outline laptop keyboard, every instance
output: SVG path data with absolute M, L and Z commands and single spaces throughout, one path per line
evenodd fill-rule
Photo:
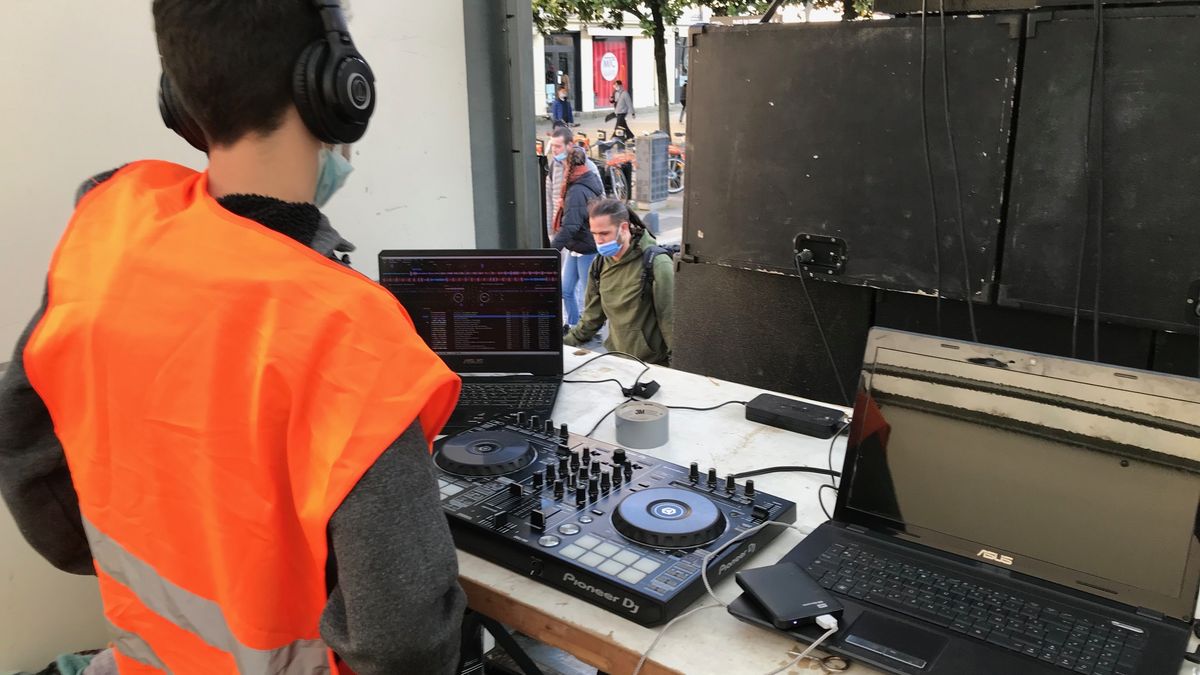
M 552 408 L 554 404 L 558 387 L 558 383 L 507 382 L 509 383 L 463 383 L 458 405 L 466 407 L 494 407 L 520 410 Z
M 1120 621 L 1080 616 L 1078 611 L 1036 602 L 990 587 L 917 565 L 851 544 L 833 544 L 806 569 L 825 589 L 905 614 L 1061 667 L 1072 672 L 1093 675 L 1135 675 L 1146 642 L 1146 635 L 1114 625 Z

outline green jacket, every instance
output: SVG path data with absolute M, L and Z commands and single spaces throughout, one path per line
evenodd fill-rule
M 589 341 L 605 323 L 609 321 L 609 335 L 604 344 L 607 350 L 626 352 L 650 363 L 665 364 L 669 361 L 673 332 L 674 263 L 669 255 L 655 256 L 653 263 L 653 295 L 643 292 L 643 250 L 657 242 L 648 231 L 640 240 L 617 261 L 597 256 L 588 275 L 585 305 L 580 321 L 564 338 L 565 345 L 578 346 Z M 600 270 L 598 289 L 594 271 L 597 265 Z

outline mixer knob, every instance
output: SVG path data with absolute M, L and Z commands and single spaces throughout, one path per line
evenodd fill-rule
M 726 476 L 725 487 L 726 492 L 733 493 L 736 491 L 735 475 L 731 474 Z
M 553 486 L 553 492 L 555 500 L 561 500 L 564 495 L 564 484 L 562 480 L 555 480 Z
M 610 474 L 606 473 L 600 474 L 600 488 L 603 493 L 608 493 L 612 486 Z
M 580 450 L 579 455 L 580 459 L 580 463 L 585 466 L 589 465 L 592 461 L 590 450 L 589 448 L 585 446 Z
M 569 438 L 569 428 L 567 423 L 562 423 L 559 430 L 560 439 L 565 443 Z
M 625 449 L 618 448 L 613 451 L 612 456 L 612 462 L 615 464 L 624 464 L 627 460 Z
M 493 520 L 493 525 L 498 528 L 504 526 L 508 524 L 509 515 L 507 511 L 499 511 L 494 515 Z
M 526 417 L 524 412 L 517 412 L 515 418 L 516 416 L 516 426 L 524 426 Z
M 588 481 L 588 491 L 592 499 L 594 499 L 598 496 L 599 490 L 599 478 L 596 476 L 592 476 Z
M 690 482 L 695 483 L 699 482 L 699 470 L 697 462 L 691 462 L 689 469 L 689 478 Z
M 625 482 L 629 482 L 632 480 L 633 468 L 631 463 L 626 463 L 622 465 L 623 469 L 624 476 Z
M 557 454 L 560 456 L 568 455 L 570 453 L 570 449 L 567 443 L 563 442 L 560 442 L 557 447 Z
M 587 496 L 586 489 L 582 486 L 577 487 L 575 493 L 575 498 L 576 506 L 580 508 L 584 507 L 587 501 Z
M 598 475 L 601 471 L 601 466 L 599 462 L 595 462 L 591 464 L 591 473 Z
M 578 471 L 577 476 L 577 482 L 581 484 L 585 483 L 589 476 L 589 470 L 581 466 Z
M 523 490 L 522 486 L 518 483 L 510 483 L 508 486 L 508 492 L 511 497 L 519 498 L 523 496 Z
M 529 520 L 531 528 L 539 531 L 545 529 L 545 514 L 540 510 L 534 510 L 530 512 Z
M 535 490 L 540 490 L 543 486 L 544 475 L 536 471 L 532 476 L 532 488 Z
M 543 432 L 548 435 L 553 434 L 554 430 L 554 425 L 553 420 L 549 418 L 545 420 L 543 427 Z
M 535 415 L 529 415 L 527 427 L 532 430 L 536 430 L 539 426 L 539 416 Z
M 622 470 L 618 467 L 614 467 L 611 472 L 611 483 L 614 488 L 618 488 L 622 482 Z
M 744 487 L 744 493 L 747 498 L 753 498 L 755 494 L 755 489 L 754 482 L 751 478 L 745 482 Z
M 569 461 L 572 470 L 577 469 L 580 465 L 580 458 L 578 454 L 571 453 Z
M 546 467 L 544 473 L 544 480 L 547 485 L 552 485 L 557 477 L 555 467 L 551 465 Z
M 710 489 L 715 489 L 717 484 L 717 470 L 713 468 L 708 469 L 707 484 Z

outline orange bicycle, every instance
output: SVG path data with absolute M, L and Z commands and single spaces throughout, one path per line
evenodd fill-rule
M 673 194 L 681 192 L 684 188 L 685 182 L 686 147 L 683 143 L 678 144 L 670 144 L 668 148 L 668 192 Z M 682 140 L 684 136 L 681 132 L 674 135 Z

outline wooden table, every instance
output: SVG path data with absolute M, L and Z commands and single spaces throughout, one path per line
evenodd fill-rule
M 471 607 L 545 643 L 561 648 L 604 672 L 618 675 L 629 674 L 663 627 L 645 627 L 470 554 L 459 551 L 460 578 Z M 685 466 L 696 460 L 703 470 L 715 465 L 721 475 L 775 465 L 828 466 L 830 442 L 746 421 L 742 405 L 730 405 L 710 412 L 671 410 L 669 443 L 643 452 Z M 655 647 L 642 671 L 645 675 L 759 674 L 768 672 L 789 662 L 804 645 L 783 635 L 744 624 L 716 606 L 693 615 L 675 624 Z M 748 401 L 763 390 L 653 365 L 641 381 L 656 380 L 662 387 L 653 400 L 668 405 L 707 407 L 731 400 Z M 623 398 L 615 383 L 600 384 L 564 383 L 554 411 L 555 423 L 567 422 L 575 433 L 584 433 Z M 818 501 L 818 488 L 826 478 L 815 474 L 783 473 L 755 477 L 756 487 L 797 503 L 797 525 L 809 531 L 825 520 Z M 629 360 L 609 355 L 590 364 L 565 379 L 618 379 L 628 387 L 643 367 Z M 801 533 L 788 529 L 748 561 L 747 568 L 773 564 L 802 539 Z M 713 587 L 718 596 L 729 603 L 740 591 L 729 577 Z M 589 352 L 571 350 L 563 357 L 567 371 L 596 355 Z M 616 443 L 611 415 L 591 436 L 599 440 Z M 815 662 L 808 660 L 785 671 L 792 674 L 822 672 Z M 832 465 L 840 470 L 845 445 L 844 437 L 833 445 Z M 869 666 L 854 664 L 846 673 L 856 675 L 879 672 Z M 716 604 L 707 595 L 693 606 Z M 826 490 L 826 506 L 832 511 L 834 497 Z M 1192 675 L 1191 665 L 1185 663 L 1181 675 Z

